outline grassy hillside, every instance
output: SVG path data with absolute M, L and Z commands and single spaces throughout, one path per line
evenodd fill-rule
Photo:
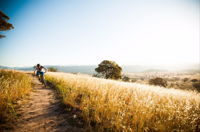
M 31 91 L 31 77 L 28 75 L 27 74 L 15 71 L 5 70 L 0 70 L 0 123 L 2 123 L 13 119 L 15 115 L 15 111 L 13 103 L 20 98 L 24 97 L 27 94 Z
M 63 102 L 72 106 L 78 108 L 82 111 L 82 116 L 87 123 L 88 126 L 99 131 L 182 131 L 198 131 L 200 128 L 200 94 L 196 92 L 190 91 L 185 91 L 174 89 L 167 89 L 162 87 L 158 87 L 133 83 L 128 83 L 110 80 L 101 79 L 92 77 L 62 73 L 49 73 L 46 79 L 54 85 L 60 93 L 63 98 Z

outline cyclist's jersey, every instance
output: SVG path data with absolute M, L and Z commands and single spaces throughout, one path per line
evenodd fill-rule
M 43 69 L 46 69 L 42 66 L 38 67 L 36 67 L 35 70 L 40 72 L 44 72 Z

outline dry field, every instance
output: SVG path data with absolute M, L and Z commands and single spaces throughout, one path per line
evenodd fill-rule
M 154 86 L 136 83 L 128 83 L 119 81 L 109 80 L 97 78 L 78 75 L 69 74 L 65 73 L 48 73 L 46 79 L 53 84 L 63 98 L 63 102 L 68 105 L 75 107 L 81 110 L 83 119 L 87 122 L 87 127 L 94 131 L 135 131 L 139 132 L 148 131 L 170 131 L 183 131 L 187 132 L 192 131 L 200 131 L 200 93 L 193 91 L 186 91 L 177 89 Z
M 24 73 L 18 71 L 10 70 L 4 70 L 0 69 L 0 124 L 11 120 L 15 117 L 15 111 L 14 102 L 15 104 L 17 100 L 23 97 L 29 93 L 30 93 L 31 89 L 31 84 L 32 80 L 30 76 Z
M 145 73 L 128 73 L 124 75 L 128 77 L 129 77 L 130 80 L 128 81 L 133 82 L 145 84 L 149 84 L 149 80 L 153 78 L 159 77 L 165 79 L 167 82 L 167 88 L 171 88 L 187 90 L 195 90 L 200 91 L 200 73 L 194 73 L 174 72 L 173 73 L 169 72 L 149 72 Z M 193 86 L 195 84 L 193 83 L 198 83 L 199 87 L 198 88 Z

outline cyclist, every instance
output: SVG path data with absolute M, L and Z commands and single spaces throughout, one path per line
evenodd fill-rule
M 47 71 L 47 70 L 48 69 L 43 66 L 39 64 L 38 64 L 35 66 L 34 75 L 38 76 L 39 80 L 43 83 L 44 83 L 45 87 L 46 85 L 46 83 L 44 79 L 44 73 L 48 72 Z

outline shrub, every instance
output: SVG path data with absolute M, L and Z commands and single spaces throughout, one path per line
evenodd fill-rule
M 125 75 L 122 79 L 123 81 L 128 82 L 130 81 L 130 78 L 126 76 Z
M 53 72 L 57 72 L 58 71 L 57 68 L 51 67 L 50 68 L 49 66 L 48 71 Z
M 199 82 L 195 82 L 192 84 L 194 88 L 196 88 L 197 91 L 200 91 L 200 80 Z
M 104 78 L 104 75 L 99 73 L 97 74 L 93 74 L 92 77 L 103 78 Z
M 131 78 L 130 81 L 132 82 L 136 82 L 138 80 L 135 78 Z
M 190 78 L 185 78 L 184 77 L 183 82 L 187 82 L 189 79 Z
M 167 85 L 167 81 L 165 79 L 157 77 L 158 78 L 154 78 L 149 80 L 149 84 L 154 85 L 156 85 L 166 87 Z
M 142 77 L 139 79 L 142 81 L 146 80 Z
M 191 79 L 191 82 L 198 82 L 198 80 L 196 79 Z

